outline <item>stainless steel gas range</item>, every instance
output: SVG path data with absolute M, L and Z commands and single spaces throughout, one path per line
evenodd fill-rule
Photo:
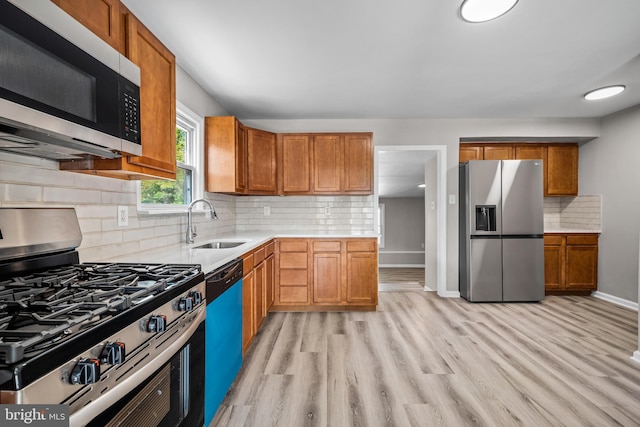
M 60 208 L 0 208 L 0 404 L 69 404 L 70 425 L 192 426 L 203 425 L 205 281 L 199 265 L 169 264 L 80 263 L 76 249 L 82 238 L 74 209 Z

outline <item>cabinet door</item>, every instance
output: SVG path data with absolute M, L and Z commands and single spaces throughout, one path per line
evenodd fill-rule
M 371 194 L 373 190 L 373 151 L 371 135 L 363 134 L 344 134 L 344 149 L 343 153 L 344 157 L 343 173 L 344 178 L 343 193 L 358 194 Z
M 313 253 L 313 304 L 338 304 L 342 301 L 341 292 L 342 287 L 341 272 L 342 268 L 341 263 L 341 256 L 340 252 L 335 253 Z
M 544 236 L 544 253 L 545 281 L 545 290 L 564 290 L 565 263 L 565 240 L 563 236 Z
M 254 308 L 253 312 L 254 316 L 253 315 L 254 335 L 258 331 L 266 315 L 266 295 L 265 288 L 266 280 L 265 271 L 265 266 L 264 262 L 262 262 L 256 266 L 253 271 L 254 275 L 254 295 L 253 304 Z
M 470 160 L 484 160 L 483 153 L 483 147 L 479 146 L 474 146 L 463 144 L 461 144 L 459 148 L 459 163 L 463 163 Z
M 275 259 L 274 255 L 269 255 L 265 260 L 265 296 L 266 294 L 265 303 L 266 303 L 265 316 L 269 311 L 274 302 L 275 298 Z
M 485 146 L 484 151 L 483 160 L 509 160 L 514 158 L 513 146 L 509 144 L 495 144 L 497 145 Z
M 242 296 L 242 350 L 244 355 L 250 344 L 255 333 L 254 328 L 254 300 L 253 296 L 255 284 L 254 283 L 254 274 L 252 270 L 249 273 L 244 275 L 243 279 Z
M 281 160 L 281 166 L 279 169 L 282 175 L 282 194 L 310 194 L 311 190 L 311 139 L 310 135 L 288 135 L 286 134 L 281 136 L 281 149 L 278 154 Z
M 515 160 L 534 160 L 538 159 L 543 160 L 546 158 L 546 147 L 541 145 L 531 144 L 526 145 L 521 145 L 515 146 Z
M 339 193 L 341 189 L 342 175 L 342 138 L 338 135 L 315 135 L 313 138 L 312 148 L 313 164 L 313 189 L 314 193 Z
M 51 0 L 57 5 L 91 31 L 117 50 L 122 52 L 123 48 L 120 35 L 120 4 L 119 0 L 85 0 L 81 1 L 73 0 Z
M 174 55 L 131 13 L 126 13 L 125 17 L 126 33 L 126 53 L 130 60 L 140 67 L 141 78 L 140 91 L 140 117 L 141 123 L 142 157 L 132 156 L 126 158 L 130 164 L 141 166 L 170 174 L 170 178 L 175 178 L 176 168 L 176 102 L 175 69 L 176 64 Z
M 559 144 L 557 145 L 548 145 L 547 150 L 546 176 L 547 180 L 547 195 L 552 196 L 576 196 L 578 193 L 578 148 L 577 144 Z
M 271 194 L 275 195 L 277 191 L 276 178 L 276 135 L 272 133 L 255 129 L 247 128 L 247 154 L 248 194 Z
M 238 120 L 235 120 L 236 133 L 235 138 L 235 192 L 240 194 L 247 193 L 247 179 L 248 175 L 247 170 L 247 142 L 248 138 L 247 133 L 247 128 L 242 125 Z
M 348 303 L 360 305 L 376 305 L 378 297 L 377 287 L 378 283 L 377 268 L 377 254 L 366 252 L 347 252 L 347 280 L 346 299 Z
M 567 238 L 566 265 L 566 290 L 582 290 L 593 291 L 597 290 L 597 270 L 598 258 L 597 235 L 569 235 Z
M 205 118 L 205 179 L 206 191 L 210 192 L 229 193 L 233 194 L 238 193 L 243 194 L 246 190 L 246 129 L 234 116 L 215 116 Z

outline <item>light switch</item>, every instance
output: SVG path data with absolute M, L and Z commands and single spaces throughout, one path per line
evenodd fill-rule
M 449 204 L 452 205 L 456 204 L 456 196 L 454 194 L 450 194 L 449 197 Z

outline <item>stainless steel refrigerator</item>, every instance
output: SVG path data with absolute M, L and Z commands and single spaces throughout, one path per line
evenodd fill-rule
M 459 188 L 460 229 L 459 234 L 459 279 L 461 296 L 471 302 L 514 302 L 541 301 L 544 297 L 543 185 L 543 166 L 540 160 L 469 161 L 460 165 Z

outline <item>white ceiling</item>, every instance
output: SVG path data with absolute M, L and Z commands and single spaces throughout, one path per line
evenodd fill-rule
M 418 188 L 418 184 L 424 183 L 425 169 L 426 162 L 436 156 L 436 151 L 414 150 L 402 151 L 383 151 L 379 152 L 378 161 L 378 194 L 380 198 L 389 197 L 397 198 L 402 197 L 417 198 L 424 197 L 425 189 Z M 430 186 L 434 183 L 428 183 Z
M 398 0 L 394 1 L 344 0 L 303 1 L 299 0 L 122 0 L 176 55 L 178 63 L 230 113 L 242 119 L 355 118 L 526 118 L 601 117 L 640 103 L 640 0 L 521 0 L 508 14 L 487 23 L 469 24 L 459 19 L 458 10 L 462 0 Z M 622 95 L 606 100 L 587 102 L 581 96 L 589 90 L 611 84 L 624 84 L 628 88 Z

